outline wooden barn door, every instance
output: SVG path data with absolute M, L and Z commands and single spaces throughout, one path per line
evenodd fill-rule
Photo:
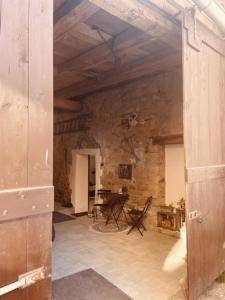
M 191 13 L 187 13 L 184 19 L 183 28 L 183 69 L 184 91 L 184 133 L 186 164 L 187 211 L 188 255 L 188 274 L 189 294 L 190 300 L 194 299 L 204 291 L 225 269 L 225 41 L 217 37 L 202 25 L 194 20 Z
M 53 52 L 52 46 L 53 34 L 53 13 L 52 0 L 0 0 L 0 7 L 0 296 L 1 300 L 44 300 L 51 299 L 51 238 L 53 199 L 52 174 L 52 129 L 53 125 L 52 112 L 52 95 L 53 87 L 52 83 L 53 77 L 52 70 L 53 64 L 52 60 Z M 13 289 L 24 283 L 24 279 L 34 281 L 29 287 L 22 289 Z M 25 273 L 32 271 L 30 276 Z

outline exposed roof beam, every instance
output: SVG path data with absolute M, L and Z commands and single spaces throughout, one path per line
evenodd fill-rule
M 159 9 L 157 9 L 152 5 L 144 5 L 141 1 L 137 0 L 89 0 L 89 1 L 102 9 L 126 22 L 135 27 L 140 29 L 154 37 L 161 40 L 174 48 L 179 49 L 181 48 L 181 31 L 178 25 L 170 19 L 165 17 L 164 15 L 159 12 Z
M 58 8 L 64 11 L 59 11 L 57 16 L 56 14 L 55 18 L 57 19 L 57 23 L 54 19 L 55 24 L 54 25 L 54 41 L 55 41 L 59 39 L 68 31 L 73 27 L 80 23 L 85 21 L 86 20 L 91 16 L 96 13 L 99 9 L 98 7 L 86 0 L 81 1 L 75 0 L 74 3 L 71 0 L 70 7 L 73 3 L 73 8 L 69 10 L 67 6 L 68 13 L 66 15 L 62 6 Z
M 58 7 L 54 13 L 54 24 L 56 24 L 59 20 L 70 12 L 70 10 L 74 9 L 77 6 L 83 1 L 81 0 L 66 0 L 59 8 Z
M 181 53 L 172 53 L 167 49 L 148 58 L 140 59 L 134 62 L 120 67 L 120 68 L 113 71 L 109 71 L 102 74 L 101 78 L 85 80 L 73 85 L 55 92 L 56 96 L 70 97 L 81 96 L 100 90 L 110 87 L 115 86 L 124 82 L 128 82 L 141 77 L 149 75 L 153 75 L 157 74 L 161 72 L 167 71 L 173 67 L 181 65 Z
M 65 99 L 63 98 L 55 97 L 54 100 L 54 108 L 60 110 L 62 110 L 72 112 L 80 112 L 82 108 L 81 103 L 78 101 Z

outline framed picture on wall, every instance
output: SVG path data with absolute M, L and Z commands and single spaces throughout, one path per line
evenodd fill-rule
M 124 179 L 132 179 L 132 165 L 130 164 L 120 164 L 118 170 L 118 172 L 119 178 Z

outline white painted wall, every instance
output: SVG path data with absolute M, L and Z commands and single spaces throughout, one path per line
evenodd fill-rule
M 166 192 L 166 204 L 168 205 L 172 203 L 176 207 L 177 202 L 182 198 L 185 198 L 185 183 L 184 160 L 184 146 L 179 144 L 175 145 L 166 145 L 165 148 L 165 170 Z
M 73 203 L 75 207 L 75 213 L 80 213 L 89 211 L 88 210 L 88 157 L 89 156 L 85 155 L 76 154 L 75 159 L 74 168 L 75 166 L 74 183 L 73 188 L 74 192 L 73 197 L 74 195 Z

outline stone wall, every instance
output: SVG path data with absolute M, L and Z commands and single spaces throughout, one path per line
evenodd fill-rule
M 160 205 L 164 203 L 165 197 L 164 166 L 165 166 L 164 147 L 159 145 L 152 145 L 152 136 L 182 134 L 182 73 L 179 67 L 167 73 L 158 75 L 154 77 L 141 79 L 125 85 L 105 91 L 93 94 L 82 100 L 84 108 L 83 113 L 89 112 L 91 116 L 89 122 L 90 129 L 88 131 L 66 134 L 62 136 L 55 136 L 54 141 L 54 160 L 56 165 L 65 164 L 65 157 L 60 154 L 59 147 L 63 148 L 67 150 L 67 163 L 71 164 L 71 150 L 77 148 L 100 148 L 102 159 L 102 173 L 101 182 L 104 188 L 110 189 L 116 192 L 123 186 L 127 186 L 130 194 L 130 204 L 137 206 L 142 205 L 151 194 L 154 198 L 153 207 L 151 214 L 150 222 L 156 224 L 156 213 Z M 120 179 L 118 176 L 118 164 L 132 164 L 133 168 L 133 173 L 132 180 Z M 55 114 L 55 120 L 70 118 L 72 114 Z

